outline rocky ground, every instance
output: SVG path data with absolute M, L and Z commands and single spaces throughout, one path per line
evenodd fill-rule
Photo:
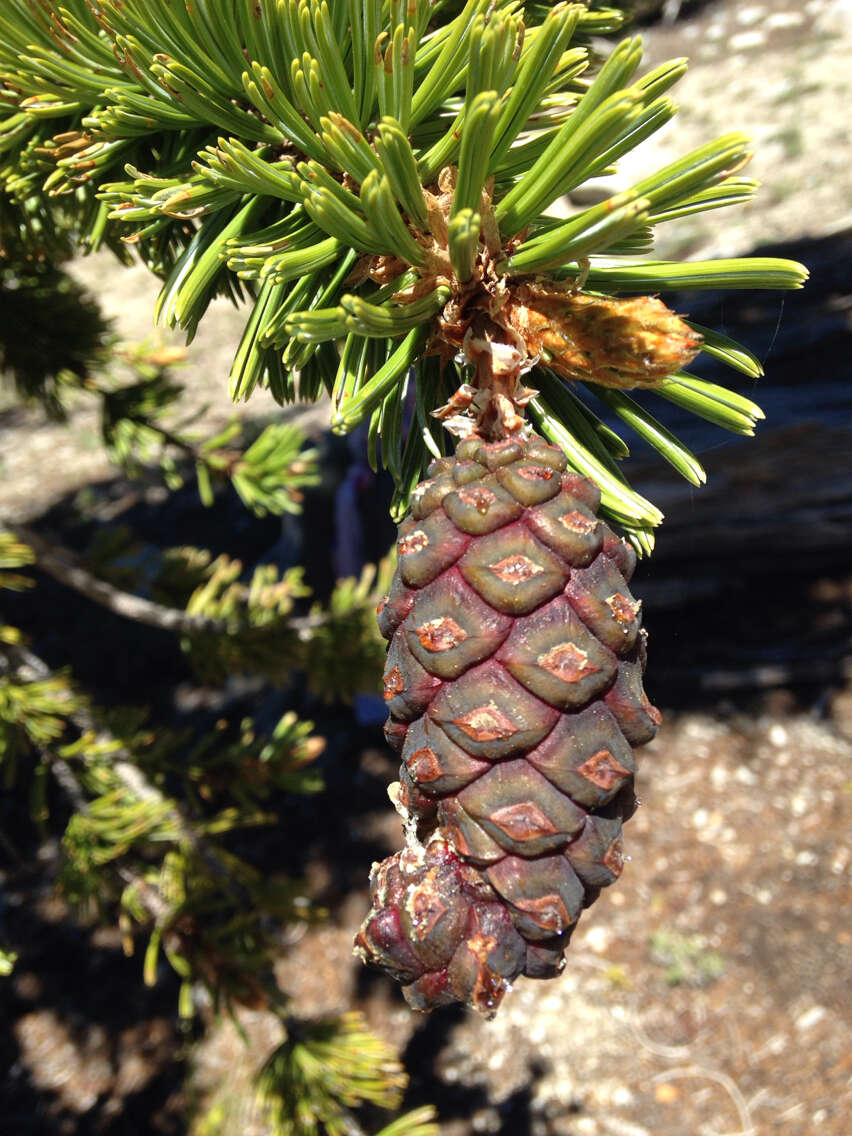
M 404 1049 L 412 1077 L 411 1102 L 437 1101 L 446 1136 L 485 1132 L 517 1136 L 758 1136 L 840 1136 L 848 1130 L 852 1037 L 849 1027 L 850 933 L 842 914 L 850 857 L 842 836 L 849 821 L 850 698 L 837 695 L 824 714 L 671 713 L 657 739 L 643 751 L 639 788 L 642 806 L 628 829 L 629 862 L 622 881 L 582 918 L 562 979 L 544 984 L 522 978 L 492 1022 L 459 1010 L 416 1019 L 383 981 L 367 982 L 349 958 L 350 942 L 364 910 L 351 895 L 333 923 L 293 947 L 279 968 L 283 985 L 295 992 L 298 1012 L 339 1011 L 361 991 L 372 1025 Z M 247 1076 L 255 1058 L 228 1028 L 214 1036 L 195 1053 L 195 1084 L 227 1099 Z M 263 1016 L 245 1016 L 248 1032 L 272 1045 Z M 360 824 L 381 824 L 390 851 L 398 838 L 393 820 L 367 817 Z M 226 1065 L 233 1071 L 223 1090 L 221 1072 Z
M 353 859 L 330 922 L 290 946 L 277 969 L 282 986 L 293 994 L 294 1014 L 325 1015 L 361 1003 L 373 1027 L 403 1051 L 412 1080 L 407 1103 L 436 1102 L 445 1136 L 486 1132 L 514 1136 L 815 1136 L 845 1136 L 851 1104 L 852 1032 L 849 1026 L 850 930 L 843 912 L 848 893 L 852 697 L 837 692 L 820 711 L 788 712 L 778 695 L 760 714 L 673 712 L 642 758 L 639 788 L 642 806 L 627 831 L 629 861 L 623 879 L 582 918 L 563 978 L 544 984 L 521 979 L 493 1022 L 458 1009 L 420 1018 L 408 1011 L 394 986 L 363 971 L 351 957 L 351 939 L 366 907 L 365 862 Z M 69 932 L 63 913 L 44 899 L 40 905 L 39 946 L 23 959 L 13 980 L 12 1039 L 17 1050 L 10 1115 L 21 1120 L 18 1132 L 180 1133 L 187 1102 L 199 1099 L 231 1118 L 225 1132 L 265 1136 L 266 1128 L 249 1107 L 248 1085 L 259 1060 L 281 1039 L 273 1018 L 260 1012 L 241 1015 L 241 1030 L 224 1024 L 187 1052 L 168 1012 L 169 991 L 137 996 L 117 1015 L 110 990 L 133 988 L 135 963 L 121 959 L 115 935 Z M 356 847 L 367 837 L 390 852 L 400 838 L 391 810 L 373 809 L 353 819 L 339 839 Z M 387 753 L 366 751 L 361 775 L 378 783 L 394 776 Z M 187 1057 L 191 1069 L 188 1089 L 169 1079 L 176 1059 Z M 74 967 L 77 1005 L 61 983 Z
M 406 1104 L 437 1103 L 445 1136 L 810 1136 L 846 1136 L 852 1111 L 851 932 L 843 907 L 848 904 L 852 702 L 843 657 L 852 606 L 847 537 L 837 537 L 842 520 L 802 514 L 798 534 L 829 526 L 792 579 L 760 565 L 761 547 L 775 570 L 786 554 L 777 532 L 734 541 L 715 572 L 740 598 L 725 608 L 725 589 L 710 593 L 693 624 L 672 589 L 688 591 L 708 559 L 702 546 L 683 544 L 688 527 L 702 525 L 699 493 L 671 500 L 672 537 L 661 539 L 659 568 L 645 571 L 647 621 L 660 627 L 652 652 L 649 692 L 667 713 L 659 738 L 643 751 L 639 789 L 643 805 L 627 829 L 629 862 L 622 881 L 583 917 L 562 979 L 543 985 L 522 979 L 492 1023 L 458 1010 L 415 1018 L 390 984 L 356 967 L 349 944 L 366 907 L 367 848 L 383 853 L 398 845 L 397 820 L 382 802 L 382 785 L 395 775 L 390 755 L 377 744 L 362 750 L 359 776 L 371 805 L 357 814 L 334 814 L 351 855 L 343 878 L 330 881 L 321 845 L 312 850 L 312 876 L 334 899 L 330 921 L 289 946 L 279 965 L 281 984 L 294 994 L 294 1012 L 314 1015 L 362 1004 L 375 1028 L 402 1049 L 413 1081 Z M 29 950 L 12 978 L 5 1004 L 11 1072 L 6 1112 L 17 1132 L 119 1135 L 184 1132 L 191 1102 L 220 1103 L 228 1135 L 266 1136 L 246 1102 L 251 1072 L 278 1040 L 269 1017 L 247 1013 L 242 1023 L 249 1045 L 227 1024 L 196 1046 L 173 1025 L 174 991 L 138 993 L 138 960 L 123 960 L 113 933 L 76 930 L 46 892 L 40 866 L 17 865 L 6 904 L 29 904 Z M 676 92 L 684 109 L 675 124 L 644 148 L 622 179 L 727 130 L 745 130 L 757 141 L 753 172 L 765 185 L 754 206 L 673 225 L 657 247 L 661 256 L 742 255 L 765 243 L 846 237 L 852 224 L 847 129 L 852 6 L 847 0 L 774 0 L 770 4 L 711 0 L 674 25 L 645 30 L 651 61 L 685 53 L 694 65 Z M 0 508 L 30 518 L 89 482 L 108 476 L 92 415 L 82 405 L 69 432 L 21 411 L 0 413 Z M 701 455 L 731 490 L 755 485 L 760 470 L 788 468 L 807 487 L 816 467 L 824 481 L 849 477 L 848 420 L 831 419 L 830 400 L 821 402 L 821 440 L 807 451 L 792 434 L 776 435 L 749 467 L 725 450 Z M 189 351 L 193 397 L 212 423 L 228 416 L 223 377 L 241 326 L 241 315 L 221 304 Z M 155 287 L 142 270 L 122 271 L 94 257 L 74 270 L 100 297 L 123 338 L 148 336 Z M 791 643 L 816 642 L 821 668 L 804 656 L 809 671 L 759 670 L 748 690 L 717 652 L 719 642 L 768 641 L 788 661 Z M 804 391 L 793 415 L 817 439 Z M 848 293 L 830 299 L 838 326 L 848 319 Z M 808 334 L 779 309 L 781 338 Z M 262 416 L 275 408 L 257 396 L 239 412 Z M 828 627 L 833 655 L 812 638 L 817 624 Z M 768 481 L 759 517 L 770 516 L 775 483 Z M 725 515 L 714 528 L 714 548 L 724 541 Z M 770 576 L 772 604 L 763 603 Z

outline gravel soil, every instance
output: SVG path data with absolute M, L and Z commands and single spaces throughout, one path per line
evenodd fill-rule
M 838 694 L 824 714 L 670 713 L 656 740 L 642 751 L 638 791 L 643 804 L 625 831 L 629 862 L 621 881 L 584 914 L 568 953 L 568 966 L 560 980 L 543 983 L 521 978 L 492 1022 L 467 1011 L 443 1011 L 426 1018 L 411 1014 L 388 982 L 366 978 L 350 958 L 350 943 L 365 908 L 349 895 L 334 924 L 308 934 L 283 959 L 278 973 L 299 1014 L 343 1010 L 359 989 L 372 1026 L 404 1051 L 412 1078 L 409 1103 L 437 1102 L 446 1136 L 484 1132 L 518 1136 L 758 1136 L 843 1136 L 848 1130 L 852 1062 L 850 930 L 842 909 L 848 900 L 850 794 L 849 773 L 852 754 L 852 697 Z M 230 1026 L 201 1045 L 194 1058 L 195 1085 L 227 1101 L 247 1081 L 258 1053 L 244 1048 Z M 393 817 L 359 817 L 358 826 L 383 834 L 390 852 L 399 842 Z M 262 1048 L 268 1018 L 247 1014 L 243 1025 Z M 223 1090 L 220 1071 L 227 1063 L 234 1073 Z

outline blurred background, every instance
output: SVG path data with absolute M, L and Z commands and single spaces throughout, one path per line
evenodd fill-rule
M 415 1017 L 385 978 L 365 972 L 351 956 L 351 939 L 366 910 L 369 864 L 399 846 L 399 822 L 386 803 L 396 766 L 381 734 L 382 705 L 376 698 L 327 707 L 297 681 L 271 704 L 262 690 L 228 691 L 256 713 L 294 708 L 317 723 L 326 792 L 301 801 L 286 816 L 286 835 L 261 839 L 261 854 L 300 871 L 328 919 L 292 935 L 275 970 L 294 1014 L 308 1018 L 358 1006 L 374 1030 L 400 1050 L 410 1077 L 405 1105 L 436 1104 L 446 1136 L 846 1136 L 850 1117 L 852 944 L 846 901 L 852 752 L 852 183 L 847 111 L 852 86 L 852 3 L 848 0 L 638 0 L 649 66 L 671 56 L 690 56 L 676 120 L 641 148 L 618 175 L 624 182 L 725 131 L 742 130 L 755 140 L 751 174 L 764 184 L 754 203 L 668 225 L 656 250 L 663 257 L 778 255 L 802 261 L 812 272 L 807 288 L 790 294 L 677 295 L 674 308 L 745 343 L 764 363 L 766 378 L 744 387 L 768 416 L 754 439 L 734 439 L 671 409 L 667 422 L 694 449 L 708 471 L 708 486 L 695 490 L 637 446 L 627 468 L 633 484 L 666 514 L 653 557 L 635 577 L 650 634 L 649 694 L 666 715 L 658 738 L 640 753 L 641 808 L 626 832 L 630 860 L 620 885 L 583 916 L 562 978 L 547 984 L 521 980 L 494 1022 L 460 1010 Z M 39 841 L 18 817 L 22 806 L 14 791 L 0 805 L 4 892 L 0 914 L 8 939 L 24 944 L 13 975 L 0 985 L 6 1086 L 0 1090 L 11 1133 L 164 1134 L 192 1131 L 262 1136 L 268 1130 L 239 1104 L 254 1070 L 276 1041 L 275 1018 L 246 1009 L 200 1036 L 175 1017 L 175 978 L 145 990 L 140 959 L 124 957 L 119 931 L 84 926 L 52 895 L 56 841 Z M 327 434 L 324 404 L 282 411 L 263 390 L 235 409 L 250 427 L 296 420 L 320 449 L 322 483 L 306 490 L 303 516 L 251 518 L 229 492 L 202 506 L 192 486 L 171 493 L 117 475 L 103 451 L 97 415 L 83 399 L 67 423 L 51 422 L 39 410 L 0 402 L 0 510 L 4 517 L 61 534 L 68 547 L 85 548 L 106 525 L 127 524 L 150 545 L 196 544 L 249 562 L 305 563 L 308 580 L 321 599 L 338 576 L 355 573 L 388 550 L 394 531 L 386 517 L 391 487 L 365 466 L 362 446 Z M 67 665 L 103 705 L 146 704 L 167 712 L 174 721 L 214 722 L 224 706 L 187 668 L 173 635 L 135 627 L 46 578 L 34 593 L 0 597 L 4 620 L 22 627 L 51 666 Z M 176 373 L 207 434 L 231 419 L 224 379 L 243 327 L 242 313 L 218 300 Z M 157 283 L 142 267 L 123 270 L 107 252 L 71 263 L 72 276 L 96 298 L 120 339 L 137 342 L 151 336 Z M 158 349 L 181 341 L 156 332 Z

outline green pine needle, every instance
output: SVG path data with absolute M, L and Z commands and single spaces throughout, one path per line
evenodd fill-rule
M 650 198 L 640 196 L 635 190 L 616 195 L 599 205 L 591 207 L 565 223 L 539 237 L 535 237 L 519 246 L 518 250 L 498 268 L 508 276 L 540 271 L 570 261 L 577 261 L 594 252 L 599 252 L 642 226 L 648 219 Z
M 696 457 L 665 427 L 626 393 L 593 384 L 587 384 L 590 390 L 642 439 L 651 445 L 691 484 L 698 486 L 706 482 L 706 473 Z
M 688 325 L 701 334 L 703 339 L 702 350 L 751 378 L 761 378 L 764 373 L 762 365 L 753 353 L 732 339 L 714 330 L 705 327 L 692 320 L 687 320 Z
M 731 288 L 736 289 L 800 289 L 808 279 L 808 270 L 796 262 L 775 258 L 737 258 L 712 261 L 680 262 L 648 261 L 638 265 L 594 265 L 586 281 L 590 286 L 615 293 L 626 292 L 645 293 L 659 291 Z
M 705 289 L 797 289 L 808 273 L 792 261 L 755 257 L 679 263 L 648 258 L 656 224 L 751 200 L 758 184 L 740 174 L 751 153 L 746 137 L 733 133 L 701 145 L 608 200 L 559 221 L 546 213 L 558 198 L 616 168 L 622 158 L 669 121 L 677 109 L 669 93 L 686 71 L 684 59 L 668 60 L 641 74 L 642 45 L 638 36 L 618 42 L 600 66 L 586 39 L 616 30 L 620 12 L 581 4 L 479 0 L 437 5 L 425 0 L 264 0 L 236 6 L 224 0 L 100 0 L 96 13 L 87 0 L 67 0 L 63 6 L 7 0 L 0 63 L 6 94 L 0 102 L 0 190 L 15 202 L 17 234 L 43 246 L 63 226 L 88 247 L 129 245 L 164 282 L 157 317 L 193 335 L 215 295 L 248 299 L 250 308 L 229 381 L 235 398 L 266 384 L 280 402 L 332 393 L 336 430 L 368 419 L 371 448 L 381 450 L 397 481 L 396 511 L 436 442 L 432 412 L 454 392 L 418 363 L 424 349 L 455 356 L 459 339 L 442 342 L 441 311 L 462 322 L 478 288 L 496 313 L 498 294 L 548 276 L 604 298 Z M 533 367 L 528 382 L 544 392 L 532 415 L 587 473 L 603 480 L 605 506 L 643 548 L 660 515 L 629 490 L 617 469 L 627 445 L 545 371 L 546 357 Z M 659 395 L 729 430 L 751 433 L 761 413 L 751 401 L 689 375 L 675 374 L 656 385 Z M 602 392 L 606 404 L 693 482 L 703 477 L 696 460 L 628 395 Z M 703 351 L 752 379 L 762 374 L 754 354 L 711 329 L 701 329 Z M 401 391 L 413 365 L 417 411 L 411 439 L 404 437 Z
M 358 384 L 357 391 L 347 398 L 344 391 L 337 403 L 337 410 L 332 417 L 331 426 L 336 433 L 347 433 L 362 421 L 392 392 L 422 351 L 426 332 L 420 324 L 410 331 L 402 342 L 388 357 L 386 361 L 368 381 Z

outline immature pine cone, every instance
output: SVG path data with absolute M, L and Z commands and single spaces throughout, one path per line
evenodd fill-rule
M 634 747 L 652 739 L 661 718 L 643 692 L 644 632 L 640 631 L 639 607 L 626 586 L 635 564 L 634 552 L 596 517 L 601 495 L 592 482 L 566 470 L 565 455 L 536 437 L 487 442 L 473 435 L 459 443 L 455 458 L 433 461 L 399 530 L 397 574 L 379 615 L 380 629 L 390 641 L 384 684 L 389 714 L 387 740 L 402 755 L 400 798 L 427 847 L 412 846 L 373 869 L 373 910 L 358 933 L 357 952 L 401 980 L 410 1004 L 423 1010 L 457 1000 L 491 1012 L 516 976 L 553 977 L 562 971 L 564 949 L 581 910 L 621 873 L 621 823 L 633 812 Z

